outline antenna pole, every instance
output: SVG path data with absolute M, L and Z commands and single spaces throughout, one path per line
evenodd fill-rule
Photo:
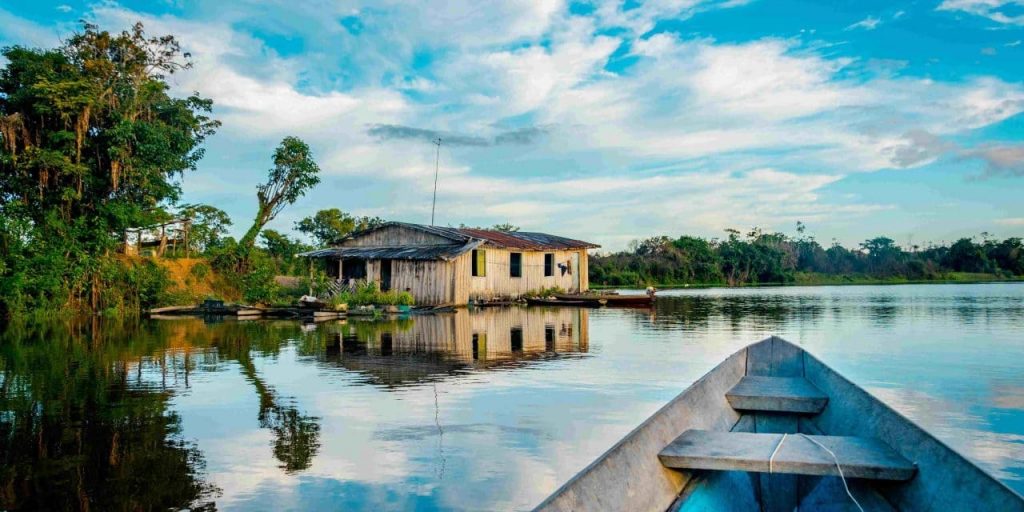
M 436 195 L 438 178 L 439 156 L 440 147 L 443 140 L 439 137 L 433 142 L 437 147 L 435 162 L 435 177 L 434 184 L 432 205 L 431 214 L 431 226 L 433 226 L 435 221 Z

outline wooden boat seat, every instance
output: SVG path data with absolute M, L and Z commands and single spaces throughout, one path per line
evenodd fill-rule
M 871 438 L 836 436 L 805 436 L 801 434 L 788 434 L 783 442 L 783 434 L 770 434 L 687 430 L 659 453 L 659 458 L 664 466 L 675 469 L 689 469 L 783 473 L 803 475 L 839 476 L 835 460 L 828 452 L 808 439 L 812 439 L 822 444 L 835 454 L 845 477 L 884 480 L 909 480 L 915 475 L 916 467 L 881 441 Z
M 816 387 L 804 378 L 795 378 L 756 376 L 745 376 L 725 395 L 728 401 L 735 410 L 816 414 L 822 412 L 828 401 L 828 397 Z

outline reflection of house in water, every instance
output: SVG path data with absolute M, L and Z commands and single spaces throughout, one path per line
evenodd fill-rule
M 588 351 L 589 310 L 574 308 L 535 308 L 507 307 L 470 311 L 461 309 L 449 314 L 427 315 L 394 321 L 350 321 L 327 350 L 327 361 L 335 361 L 346 369 L 366 374 L 375 383 L 391 386 L 400 386 L 435 377 L 465 373 L 473 370 L 518 367 L 533 361 L 569 354 L 577 355 Z

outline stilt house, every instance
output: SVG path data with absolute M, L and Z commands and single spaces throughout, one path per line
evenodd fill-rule
M 542 233 L 497 231 L 493 230 L 443 227 L 395 222 L 389 222 L 373 228 L 348 235 L 331 247 L 305 253 L 307 257 L 328 259 L 328 275 L 346 283 L 365 281 L 378 283 L 382 290 L 403 290 L 411 293 L 419 305 L 465 305 L 471 300 L 518 297 L 532 291 L 557 287 L 571 293 L 588 291 L 588 249 L 600 247 L 591 243 Z

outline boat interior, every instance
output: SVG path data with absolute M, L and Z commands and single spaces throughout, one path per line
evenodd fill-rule
M 774 336 L 738 351 L 687 389 L 548 498 L 536 510 L 808 511 L 975 510 L 1024 510 L 1022 498 L 998 480 L 794 344 Z

